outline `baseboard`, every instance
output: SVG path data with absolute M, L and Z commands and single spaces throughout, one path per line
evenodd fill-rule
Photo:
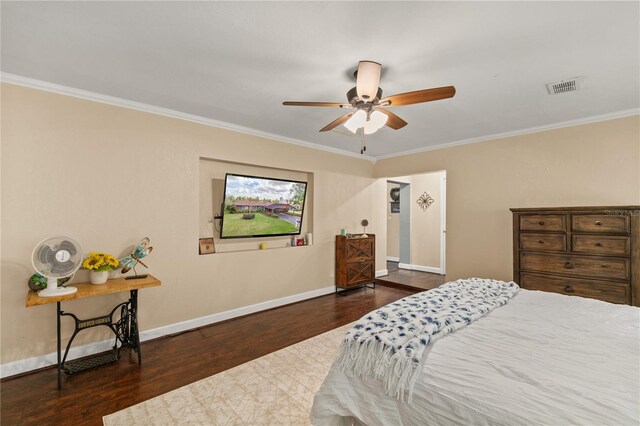
M 401 269 L 412 270 L 418 271 L 438 274 L 442 275 L 441 270 L 440 268 L 425 266 L 411 264 L 399 263 L 398 267 Z
M 441 269 L 439 268 L 427 266 L 416 265 L 412 265 L 412 269 L 417 271 L 441 274 Z
M 321 296 L 335 292 L 335 286 L 328 286 L 323 288 L 289 296 L 227 311 L 172 324 L 141 332 L 141 341 L 149 340 L 168 335 L 177 333 L 215 323 L 257 312 Z
M 387 261 L 395 262 L 399 262 L 400 261 L 399 257 L 395 257 L 387 256 Z
M 388 275 L 388 269 L 382 269 L 384 270 L 379 270 L 375 272 L 375 277 L 377 278 L 379 277 Z
M 140 332 L 141 342 L 181 332 L 257 312 L 321 296 L 335 292 L 335 285 L 284 297 L 201 317 Z M 57 364 L 57 352 L 52 353 L 10 362 L 0 365 L 0 378 L 4 378 Z M 68 360 L 79 358 L 96 353 L 103 352 L 111 349 L 114 343 L 112 339 L 92 343 L 70 348 Z
M 57 361 L 57 353 L 53 352 L 47 354 L 6 363 L 0 366 L 0 378 L 5 378 L 35 370 L 56 365 Z M 113 345 L 115 337 L 113 339 L 105 340 L 83 345 L 72 347 L 69 352 L 67 359 L 70 360 L 79 358 L 96 353 L 104 352 L 110 350 Z M 63 351 L 65 344 L 63 343 Z

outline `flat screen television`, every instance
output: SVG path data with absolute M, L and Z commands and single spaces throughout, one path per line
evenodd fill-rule
M 307 183 L 299 181 L 262 177 L 242 175 L 227 173 L 225 179 L 224 200 L 222 206 L 221 239 L 294 235 L 300 235 L 304 211 Z

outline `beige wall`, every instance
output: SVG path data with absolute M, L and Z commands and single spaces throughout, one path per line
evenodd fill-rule
M 398 175 L 415 174 L 439 170 L 447 170 L 447 235 L 446 258 L 448 279 L 473 276 L 512 279 L 512 256 L 511 207 L 603 205 L 640 204 L 640 116 L 625 118 L 466 145 L 382 160 L 375 164 L 375 176 L 385 178 Z
M 371 225 L 366 229 L 386 241 L 385 215 L 377 200 L 383 199 L 386 186 L 373 178 L 373 166 L 370 162 L 203 125 L 11 85 L 2 84 L 1 231 L 2 235 L 1 282 L 1 363 L 5 363 L 55 351 L 55 304 L 25 309 L 24 305 L 28 278 L 33 272 L 30 262 L 32 248 L 45 236 L 68 235 L 79 241 L 85 251 L 101 250 L 119 255 L 143 236 L 149 236 L 155 251 L 147 258 L 151 273 L 163 281 L 161 287 L 141 291 L 139 319 L 144 330 L 333 285 L 334 237 L 343 226 L 358 232 L 361 218 L 368 218 Z M 201 157 L 282 169 L 296 169 L 314 175 L 313 214 L 314 246 L 198 256 L 200 185 L 199 163 Z M 125 298 L 121 295 L 67 302 L 64 307 L 85 316 L 105 313 L 114 301 Z M 105 338 L 109 335 L 98 330 L 81 333 L 78 343 Z M 385 269 L 385 249 L 378 243 L 377 270 Z M 79 271 L 75 281 L 87 280 L 87 271 Z M 64 334 L 70 334 L 70 324 L 66 321 Z
M 411 265 L 440 269 L 440 251 L 441 241 L 440 237 L 441 217 L 441 212 L 443 200 L 441 189 L 441 179 L 445 176 L 445 172 L 437 172 L 433 173 L 423 174 L 411 176 L 411 245 Z M 435 200 L 425 211 L 415 202 L 425 191 Z

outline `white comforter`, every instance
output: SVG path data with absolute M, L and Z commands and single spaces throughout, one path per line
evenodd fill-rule
M 640 309 L 583 298 L 536 291 L 522 290 L 507 303 L 466 327 L 436 341 L 426 352 L 423 370 L 415 387 L 412 405 L 385 395 L 381 382 L 348 377 L 334 365 L 314 399 L 311 420 L 314 425 L 350 425 L 354 420 L 368 425 L 449 425 L 454 424 L 497 425 L 543 424 L 552 425 L 578 424 L 587 425 L 640 425 Z

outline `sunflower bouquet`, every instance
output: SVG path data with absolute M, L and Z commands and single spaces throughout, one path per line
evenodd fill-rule
M 119 266 L 119 261 L 113 256 L 107 253 L 99 252 L 90 252 L 83 262 L 82 267 L 91 271 L 101 272 L 102 271 L 111 271 Z

